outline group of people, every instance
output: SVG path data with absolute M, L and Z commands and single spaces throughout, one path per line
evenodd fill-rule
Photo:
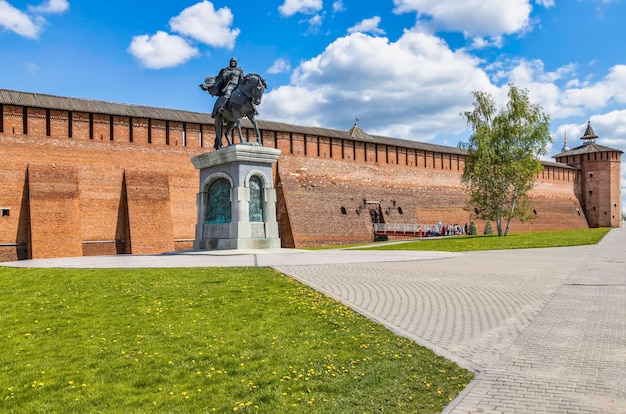
M 449 225 L 445 225 L 440 222 L 436 225 L 433 225 L 425 230 L 420 227 L 418 229 L 418 237 L 426 237 L 449 236 L 458 236 L 467 234 L 469 225 L 466 222 L 465 226 L 461 226 L 457 224 Z

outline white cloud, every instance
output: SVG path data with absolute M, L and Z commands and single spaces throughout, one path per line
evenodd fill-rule
M 472 39 L 471 49 L 483 49 L 489 47 L 494 47 L 498 48 L 502 47 L 503 43 L 503 36 L 495 36 L 491 38 L 480 37 L 476 37 Z
M 380 23 L 381 19 L 378 15 L 368 19 L 363 20 L 354 26 L 347 29 L 347 33 L 353 33 L 357 32 L 377 34 L 377 35 L 381 34 L 385 34 L 384 30 L 378 27 Z
M 39 13 L 43 14 L 50 13 L 62 13 L 69 9 L 69 4 L 67 0 L 48 0 L 40 5 L 36 6 L 29 6 L 29 10 L 34 13 Z
M 0 0 L 0 26 L 1 26 L 21 36 L 34 39 L 38 38 L 42 30 L 46 20 L 39 16 L 30 16 L 27 14 L 14 7 L 5 0 Z
M 33 39 L 38 39 L 43 29 L 47 22 L 41 14 L 58 13 L 64 13 L 69 7 L 69 3 L 65 0 L 48 0 L 38 6 L 28 6 L 29 13 L 24 12 L 16 8 L 5 0 L 0 0 L 0 26 L 18 35 Z
M 130 45 L 128 51 L 140 61 L 143 66 L 152 69 L 160 69 L 175 66 L 185 62 L 199 53 L 197 49 L 189 45 L 186 40 L 179 36 L 175 35 L 171 35 L 162 31 L 158 31 L 154 36 L 142 35 L 133 37 Z
M 338 1 L 334 1 L 332 5 L 332 9 L 333 13 L 336 13 L 341 11 L 345 11 L 346 9 L 342 0 L 336 0 Z
M 535 4 L 536 2 L 537 4 L 547 8 L 555 6 L 555 0 L 535 0 Z
M 308 31 L 314 31 L 318 29 L 322 25 L 323 21 L 323 15 L 317 14 L 308 19 L 309 28 Z
M 395 43 L 385 38 L 356 33 L 336 40 L 321 54 L 300 64 L 292 75 L 291 84 L 269 92 L 264 99 L 262 114 L 266 119 L 273 118 L 299 124 L 328 126 L 348 129 L 354 117 L 359 117 L 361 126 L 369 133 L 421 140 L 431 139 L 433 130 L 452 133 L 465 129 L 465 123 L 458 113 L 471 106 L 472 90 L 492 90 L 488 77 L 477 67 L 480 61 L 461 51 L 453 51 L 440 39 L 422 32 L 408 31 Z
M 530 23 L 530 13 L 532 8 L 528 0 L 465 0 L 461 1 L 455 0 L 394 0 L 395 13 L 417 12 L 420 17 L 427 16 L 432 19 L 431 23 L 438 29 L 463 32 L 469 38 L 485 36 L 491 37 L 520 32 L 526 30 Z
M 313 14 L 321 10 L 323 6 L 322 0 L 286 0 L 278 9 L 281 14 L 286 17 L 292 16 L 297 13 L 308 14 Z
M 205 0 L 183 10 L 179 15 L 170 19 L 169 23 L 172 30 L 182 35 L 188 36 L 194 39 L 214 47 L 224 47 L 230 49 L 234 47 L 235 41 L 240 32 L 239 28 L 231 29 L 233 22 L 233 15 L 230 9 L 226 7 L 221 8 L 216 11 L 212 3 Z
M 284 59 L 280 58 L 282 59 L 277 59 L 267 71 L 268 73 L 272 74 L 283 73 L 287 73 L 291 70 L 291 66 L 288 60 Z

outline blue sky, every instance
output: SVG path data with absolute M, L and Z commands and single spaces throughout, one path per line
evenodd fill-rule
M 359 118 L 359 126 L 368 133 L 453 146 L 467 139 L 469 131 L 460 113 L 472 108 L 472 90 L 492 92 L 499 104 L 505 104 L 509 82 L 529 90 L 530 99 L 550 115 L 554 142 L 548 155 L 559 153 L 566 133 L 569 147 L 576 147 L 589 119 L 599 138 L 598 143 L 626 151 L 626 22 L 626 6 L 619 0 L 307 0 L 172 1 L 0 0 L 0 60 L 3 64 L 0 88 L 210 113 L 214 99 L 197 87 L 206 76 L 214 75 L 235 55 L 245 72 L 257 72 L 265 77 L 269 87 L 259 108 L 260 119 L 346 130 Z M 626 199 L 626 168 L 622 168 L 622 193 Z

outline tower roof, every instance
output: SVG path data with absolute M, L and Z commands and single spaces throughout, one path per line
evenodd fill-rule
M 581 138 L 583 141 L 585 146 L 586 145 L 591 144 L 595 143 L 595 142 L 598 137 L 593 130 L 591 126 L 590 121 L 588 121 L 588 124 L 584 134 Z
M 554 158 L 558 158 L 568 156 L 579 155 L 598 152 L 612 152 L 616 151 L 623 154 L 623 151 L 619 149 L 607 147 L 596 143 L 597 136 L 591 126 L 590 121 L 588 121 L 588 124 L 584 134 L 580 139 L 583 140 L 583 144 L 575 148 L 571 149 L 567 148 L 566 137 L 565 142 L 562 152 L 551 157 Z
M 355 123 L 355 124 L 349 131 L 350 136 L 352 139 L 363 140 L 370 140 L 371 136 L 364 131 Z

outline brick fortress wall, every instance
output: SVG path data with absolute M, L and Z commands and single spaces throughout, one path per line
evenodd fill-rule
M 0 147 L 1 167 L 0 208 L 9 213 L 0 218 L 0 260 L 125 253 L 154 253 L 191 248 L 195 232 L 198 175 L 189 158 L 213 149 L 214 125 L 207 114 L 207 122 L 181 122 L 169 120 L 0 104 Z M 284 248 L 372 241 L 372 209 L 387 223 L 464 224 L 470 216 L 464 209 L 466 197 L 460 183 L 464 157 L 454 148 L 423 145 L 425 149 L 402 140 L 382 139 L 372 142 L 351 138 L 347 132 L 311 128 L 301 133 L 302 128 L 284 124 L 260 121 L 265 146 L 281 149 L 282 154 L 275 168 L 280 235 Z M 532 197 L 537 218 L 530 224 L 513 223 L 511 231 L 528 231 L 548 229 L 585 228 L 587 224 L 574 191 L 577 185 L 578 172 L 570 167 L 548 166 L 538 179 Z M 245 135 L 253 140 L 254 131 L 245 127 Z

